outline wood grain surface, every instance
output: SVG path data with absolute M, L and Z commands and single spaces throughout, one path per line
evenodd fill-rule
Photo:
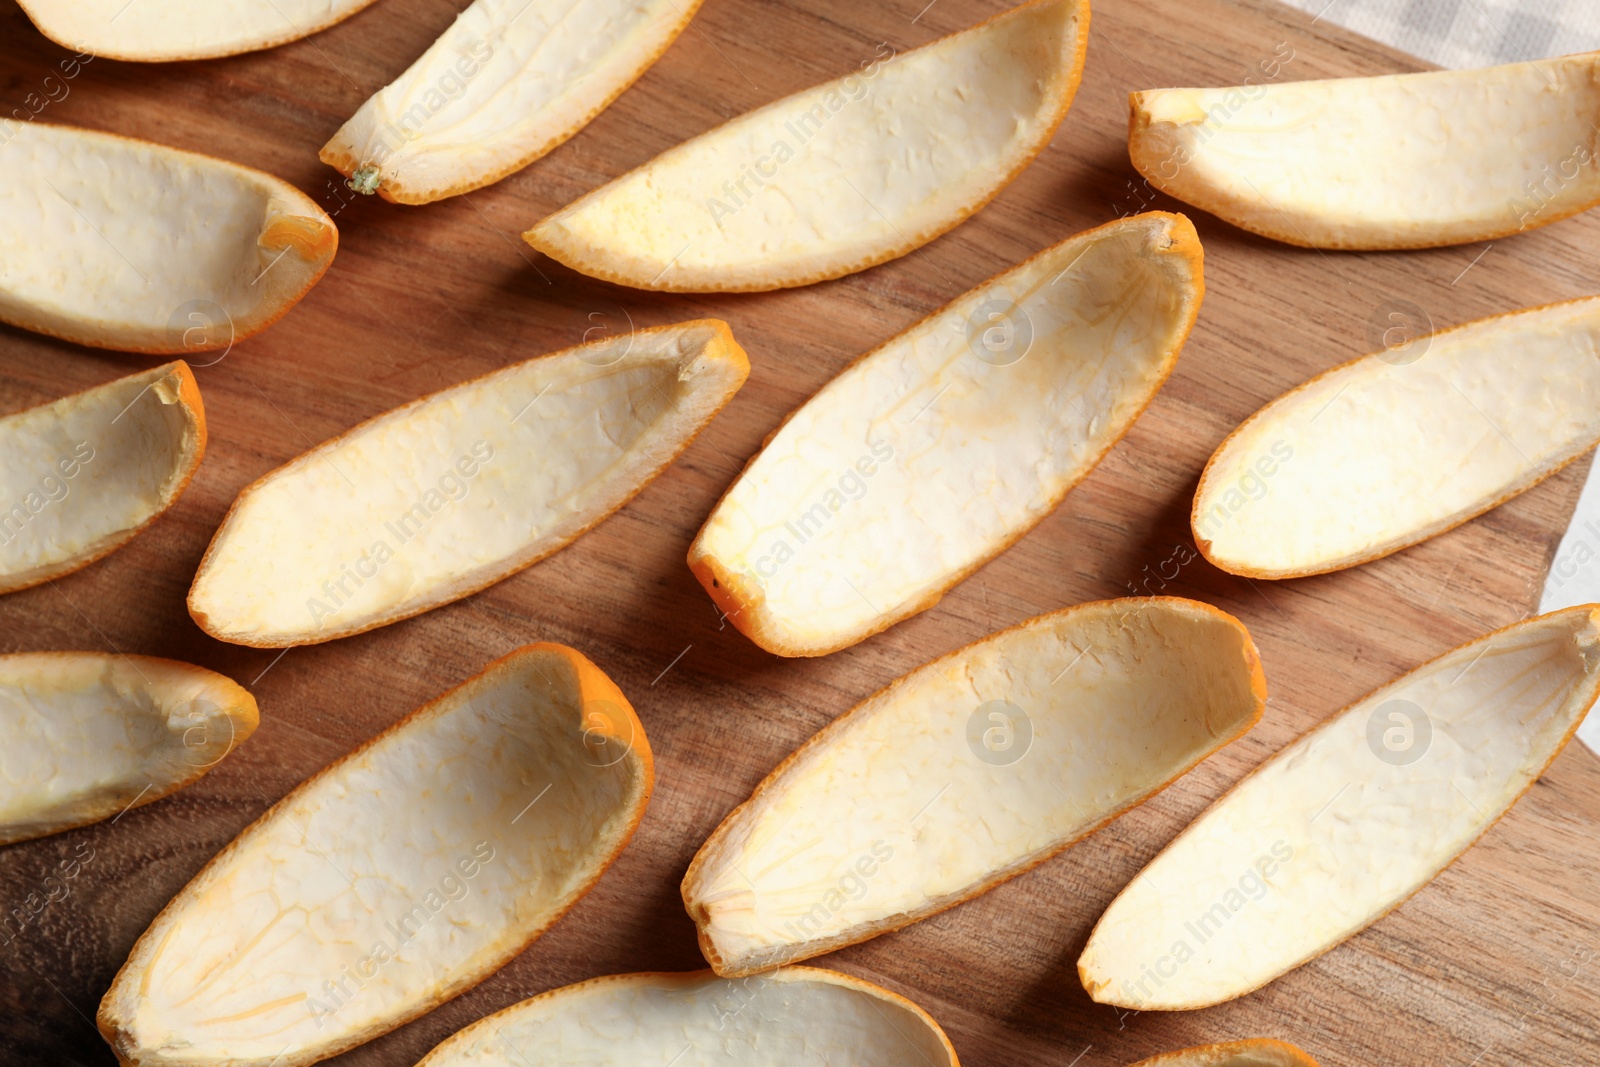
M 1600 1014 L 1600 762 L 1576 744 L 1485 839 L 1418 896 L 1369 931 L 1255 994 L 1211 1010 L 1129 1015 L 1089 1001 L 1074 968 L 1091 924 L 1137 869 L 1223 789 L 1294 736 L 1397 673 L 1532 609 L 1587 461 L 1459 530 L 1380 562 L 1331 576 L 1273 584 L 1236 579 L 1193 559 L 1186 515 L 1201 466 L 1225 433 L 1265 401 L 1320 370 L 1369 350 L 1372 324 L 1394 300 L 1419 306 L 1436 326 L 1596 291 L 1600 217 L 1589 215 L 1495 244 L 1410 253 L 1328 254 L 1276 245 L 1194 213 L 1207 255 L 1208 297 L 1176 373 L 1130 434 L 1053 516 L 927 612 L 843 653 L 804 662 L 769 657 L 722 622 L 684 564 L 685 549 L 714 500 L 777 422 L 853 358 L 993 274 L 1071 233 L 1145 206 L 1182 207 L 1143 189 L 1125 157 L 1126 92 L 1152 86 L 1240 84 L 1278 61 L 1280 80 L 1404 71 L 1422 64 L 1267 0 L 1096 0 L 1087 70 L 1076 104 L 1044 155 L 977 217 L 910 257 L 835 282 L 772 295 L 654 296 L 597 283 L 536 255 L 516 235 L 536 219 L 678 142 L 748 108 L 852 69 L 883 41 L 902 51 L 1001 11 L 1004 0 L 711 0 L 659 64 L 586 130 L 536 165 L 476 194 L 417 209 L 352 196 L 315 151 L 367 96 L 402 71 L 456 16 L 461 0 L 382 0 L 338 27 L 287 47 L 223 60 L 151 66 L 92 60 L 38 116 L 156 140 L 258 166 L 298 184 L 337 216 L 342 249 L 324 281 L 281 323 L 198 371 L 212 443 L 193 485 L 169 515 L 113 556 L 67 579 L 0 599 L 0 650 L 113 649 L 185 659 L 227 673 L 252 689 L 263 711 L 260 732 L 194 787 L 106 823 L 0 851 L 0 906 L 21 910 L 63 858 L 79 858 L 77 877 L 0 948 L 0 1051 L 6 1064 L 112 1063 L 90 1020 L 119 963 L 160 907 L 232 836 L 305 777 L 509 649 L 537 638 L 574 644 L 609 672 L 638 708 L 658 758 L 658 791 L 633 845 L 570 915 L 503 971 L 446 1006 L 336 1061 L 407 1065 L 462 1025 L 544 989 L 607 973 L 702 966 L 676 886 L 706 834 L 791 748 L 894 677 L 942 653 L 1043 611 L 1138 590 L 1200 597 L 1241 617 L 1260 644 L 1272 696 L 1261 725 L 1145 806 L 1032 872 L 932 920 L 819 960 L 911 996 L 945 1026 L 966 1064 L 1112 1067 L 1179 1046 L 1250 1035 L 1291 1039 L 1327 1065 L 1569 1065 L 1592 1060 Z M 674 466 L 623 510 L 561 554 L 468 600 L 366 635 L 280 654 L 212 642 L 187 617 L 183 595 L 212 532 L 242 485 L 359 420 L 460 380 L 579 340 L 590 328 L 625 329 L 708 315 L 726 318 L 753 359 L 749 385 Z M 18 410 L 153 364 L 0 328 L 0 410 Z M 65 57 L 7 0 L 0 12 L 0 114 L 23 107 Z

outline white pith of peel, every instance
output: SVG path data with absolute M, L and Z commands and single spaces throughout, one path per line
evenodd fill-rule
M 31 587 L 83 568 L 125 544 L 173 504 L 187 486 L 203 457 L 207 436 L 204 409 L 195 379 L 188 365 L 179 361 L 122 378 L 0 420 L 0 593 Z
M 347 176 L 357 175 L 388 201 L 420 205 L 486 186 L 540 158 L 587 124 L 651 66 L 689 23 L 701 0 L 475 0 L 439 39 L 397 79 L 369 99 L 320 151 L 320 158 Z
M 633 287 L 671 291 L 756 291 L 803 285 L 852 273 L 905 254 L 958 225 L 988 202 L 1043 149 L 1067 112 L 1081 77 L 1089 24 L 1088 0 L 1037 0 L 898 57 L 863 61 L 863 69 L 747 113 L 684 143 L 542 220 L 523 236 L 532 246 L 582 273 Z
M 1230 434 L 1208 463 L 1196 491 L 1191 520 L 1198 548 L 1212 563 L 1229 572 L 1256 578 L 1284 578 L 1329 572 L 1378 558 L 1447 531 L 1528 489 L 1592 448 L 1600 437 L 1600 296 L 1482 319 L 1335 367 L 1269 403 Z
M 11 130 L 0 154 L 0 260 L 0 321 L 86 345 L 155 354 L 193 353 L 228 347 L 266 328 L 299 301 L 329 267 L 338 245 L 333 221 L 309 198 L 283 181 L 259 171 L 200 154 L 85 129 L 34 122 Z
M 81 652 L 54 652 L 0 655 L 0 780 L 6 784 L 0 799 L 0 846 L 92 823 L 165 797 L 202 776 L 253 733 L 259 719 L 255 699 L 230 679 L 189 664 L 151 657 Z
M 1290 244 L 1331 249 L 1401 249 L 1493 240 L 1562 219 L 1600 203 L 1600 149 L 1591 122 L 1600 105 L 1600 52 L 1486 68 L 1206 89 L 1159 89 L 1131 94 L 1129 154 L 1137 170 L 1164 192 L 1246 229 Z
M 1295 1046 L 1274 1039 L 1256 1038 L 1194 1047 L 1162 1054 L 1140 1061 L 1131 1067 L 1319 1067 L 1311 1056 Z
M 687 870 L 681 891 L 707 959 L 719 974 L 739 976 L 802 959 L 894 930 L 975 896 L 1042 862 L 1154 794 L 1259 720 L 1266 696 L 1259 658 L 1243 624 L 1210 606 L 1176 598 L 1128 598 L 1064 609 L 991 636 L 904 676 L 830 725 L 785 760 L 710 836 Z
M 731 622 L 758 645 L 781 656 L 816 656 L 844 648 L 935 604 L 940 596 L 1047 516 L 1124 434 L 1168 377 L 1199 310 L 1204 291 L 1201 246 L 1189 221 L 1181 215 L 1149 213 L 1105 225 L 1068 239 L 982 285 L 855 362 L 789 417 L 724 495 L 691 546 L 688 565 Z M 1023 350 L 1024 323 L 1033 341 Z
M 625 504 L 676 457 L 731 398 L 748 375 L 748 360 L 720 320 L 699 320 L 618 336 L 512 365 L 378 416 L 270 473 L 241 492 L 203 559 L 189 595 L 189 610 L 203 629 L 222 640 L 263 648 L 328 641 L 406 618 L 473 593 L 554 553 Z
M 794 966 L 738 982 L 722 979 L 709 972 L 624 974 L 598 978 L 553 990 L 512 1006 L 464 1028 L 431 1051 L 417 1067 L 524 1067 L 531 1063 L 629 1067 L 734 1063 L 757 1067 L 958 1067 L 955 1051 L 937 1023 L 912 1002 L 881 987 L 835 971 Z
M 63 47 L 98 57 L 137 62 L 161 62 L 213 58 L 268 48 L 293 41 L 329 27 L 368 6 L 374 0 L 163 0 L 157 3 L 122 0 L 19 0 L 20 6 L 43 34 Z
M 653 783 L 652 759 L 642 726 L 625 698 L 597 667 L 569 647 L 540 643 L 519 649 L 414 713 L 295 789 L 237 837 L 172 900 L 139 940 L 100 1006 L 98 1026 L 123 1063 L 154 1067 L 225 1062 L 238 1067 L 299 1067 L 376 1037 L 470 988 L 518 954 L 585 894 L 625 846 L 642 817 Z
M 1588 605 L 1532 618 L 1463 645 L 1351 705 L 1260 766 L 1191 824 L 1126 887 L 1099 920 L 1078 963 L 1082 983 L 1096 1001 L 1144 1011 L 1204 1008 L 1251 992 L 1365 929 L 1421 889 L 1501 818 L 1560 752 L 1600 692 L 1600 608 Z

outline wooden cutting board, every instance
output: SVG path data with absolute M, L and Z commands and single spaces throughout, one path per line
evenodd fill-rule
M 509 649 L 538 638 L 574 644 L 609 672 L 637 706 L 658 758 L 658 791 L 636 839 L 597 888 L 540 942 L 475 990 L 337 1062 L 406 1065 L 461 1026 L 534 993 L 599 974 L 702 966 L 676 887 L 693 851 L 716 824 L 791 748 L 900 673 L 995 630 L 1061 606 L 1143 590 L 1201 597 L 1243 618 L 1264 655 L 1272 697 L 1261 725 L 1148 804 L 1033 872 L 913 928 L 822 959 L 914 998 L 944 1025 L 968 1065 L 1048 1064 L 1115 1067 L 1170 1048 L 1258 1034 L 1294 1040 L 1328 1066 L 1570 1064 L 1592 1061 L 1600 1012 L 1600 763 L 1575 743 L 1500 825 L 1443 876 L 1371 930 L 1250 997 L 1205 1011 L 1132 1015 L 1090 1002 L 1074 967 L 1092 922 L 1139 867 L 1228 785 L 1300 732 L 1399 672 L 1531 610 L 1587 462 L 1461 529 L 1384 561 L 1332 576 L 1276 584 L 1235 579 L 1190 558 L 1189 501 L 1205 458 L 1238 420 L 1309 375 L 1369 350 L 1372 326 L 1402 300 L 1441 325 L 1599 290 L 1600 218 L 1593 214 L 1494 244 L 1411 253 L 1327 254 L 1271 244 L 1198 213 L 1210 292 L 1175 375 L 1125 440 L 1053 516 L 926 613 L 856 647 L 816 661 L 783 661 L 761 652 L 721 620 L 683 563 L 689 540 L 714 500 L 778 421 L 855 357 L 999 270 L 1072 233 L 1136 209 L 1182 207 L 1144 189 L 1125 158 L 1126 93 L 1131 89 L 1410 71 L 1423 64 L 1267 0 L 1096 0 L 1086 76 L 1074 108 L 1045 154 L 976 218 L 917 253 L 853 277 L 788 293 L 711 297 L 650 295 L 596 283 L 540 257 L 517 238 L 530 222 L 683 139 L 753 106 L 849 70 L 884 41 L 903 51 L 1000 11 L 1004 0 L 711 0 L 662 61 L 586 130 L 537 165 L 473 195 L 418 209 L 353 197 L 316 158 L 316 149 L 369 94 L 403 71 L 463 6 L 451 0 L 382 0 L 340 26 L 283 49 L 210 62 L 147 66 L 94 60 L 62 80 L 63 58 L 7 0 L 0 14 L 0 109 L 129 134 L 252 164 L 298 183 L 337 217 L 342 249 L 329 275 L 286 320 L 197 372 L 211 422 L 211 449 L 191 488 L 169 515 L 117 554 L 68 579 L 0 599 L 0 650 L 113 649 L 193 660 L 248 684 L 263 709 L 260 732 L 196 786 L 111 822 L 0 851 L 0 906 L 23 911 L 62 859 L 79 859 L 76 878 L 0 948 L 0 1044 L 6 1063 L 112 1063 L 90 1020 L 116 969 L 154 913 L 232 836 L 306 776 Z M 364 418 L 462 379 L 608 331 L 710 315 L 727 318 L 753 359 L 749 385 L 677 463 L 633 502 L 565 552 L 466 601 L 367 635 L 281 654 L 214 643 L 189 620 L 182 599 L 202 552 L 236 491 L 261 474 Z M 153 364 L 0 328 L 0 410 L 18 410 Z

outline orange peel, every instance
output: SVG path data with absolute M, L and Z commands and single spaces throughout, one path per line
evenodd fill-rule
M 783 656 L 819 656 L 849 646 L 935 604 L 943 594 L 1046 518 L 1131 427 L 1169 376 L 1197 316 L 1204 293 L 1202 249 L 1192 226 L 1184 216 L 1157 212 L 1124 219 L 1075 235 L 981 285 L 856 361 L 785 420 L 720 500 L 691 545 L 688 566 L 731 623 L 762 648 Z
M 1425 336 L 1335 367 L 1270 402 L 1231 433 L 1208 461 L 1197 488 L 1190 519 L 1198 549 L 1217 567 L 1247 577 L 1277 579 L 1325 573 L 1377 559 L 1452 529 L 1547 478 L 1600 442 L 1600 366 L 1592 340 L 1600 327 L 1600 296 L 1490 317 Z
M 251 736 L 258 723 L 258 708 L 252 695 L 228 678 L 190 664 L 144 656 L 82 652 L 46 652 L 0 656 L 0 734 L 7 740 L 1 762 L 6 788 L 0 807 L 0 846 L 93 823 L 160 799 L 196 781 Z
M 0 593 L 27 588 L 69 574 L 114 552 L 171 507 L 189 484 L 204 455 L 207 433 L 204 409 L 194 375 L 186 363 L 179 361 L 115 380 L 73 395 L 0 419 L 0 508 Z
M 1177 598 L 1128 598 L 1067 608 L 998 633 L 905 675 L 831 724 L 783 761 L 701 846 L 683 879 L 682 894 L 705 956 L 719 975 L 739 976 L 783 965 L 895 930 L 973 897 L 1041 863 L 1153 795 L 1258 722 L 1267 694 L 1258 654 L 1242 623 L 1209 605 Z
M 624 505 L 671 463 L 730 400 L 748 376 L 749 362 L 725 322 L 700 320 L 619 335 L 508 366 L 377 416 L 267 474 L 240 493 L 200 563 L 187 603 L 199 626 L 221 640 L 262 648 L 330 641 L 398 621 L 468 596 L 555 553 Z
M 587 0 L 580 4 L 542 0 L 474 0 L 436 42 L 398 78 L 367 100 L 322 149 L 319 158 L 348 177 L 352 189 L 403 204 L 422 204 L 473 191 L 525 167 L 574 135 L 644 73 L 686 28 L 701 0 Z
M 431 1051 L 417 1067 L 522 1067 L 531 1062 L 631 1066 L 684 1055 L 683 1064 L 733 1059 L 750 1067 L 784 1067 L 825 1062 L 833 1067 L 958 1067 L 956 1053 L 938 1024 L 914 1003 L 879 986 L 836 971 L 795 966 L 739 981 L 724 980 L 708 972 L 627 974 L 602 977 L 553 990 L 502 1010 L 461 1030 Z
M 0 321 L 85 345 L 156 354 L 185 354 L 225 349 L 264 330 L 291 309 L 317 283 L 334 258 L 339 238 L 332 220 L 307 196 L 277 177 L 213 157 L 87 129 L 33 122 L 9 132 L 0 159 L 0 208 L 8 220 L 0 235 Z M 131 4 L 129 9 L 165 12 L 164 6 Z
M 1157 188 L 1238 226 L 1288 244 L 1327 249 L 1409 249 L 1494 240 L 1558 221 L 1600 203 L 1600 159 L 1591 122 L 1600 105 L 1600 51 L 1488 68 L 1212 88 L 1155 89 L 1130 96 L 1129 154 L 1136 168 Z
M 159 1067 L 225 1062 L 242 1067 L 297 1067 L 316 1062 L 387 1032 L 473 986 L 522 951 L 587 892 L 616 858 L 639 825 L 653 785 L 653 762 L 643 727 L 616 685 L 581 654 L 558 644 L 534 644 L 515 651 L 407 717 L 293 790 L 219 853 L 163 910 L 136 944 L 99 1007 L 98 1027 L 123 1063 Z
M 1600 606 L 1588 605 L 1531 618 L 1471 641 L 1360 699 L 1273 756 L 1221 797 L 1163 850 L 1114 900 L 1093 930 L 1078 963 L 1079 976 L 1093 1000 L 1136 1010 L 1186 1010 L 1208 1007 L 1249 993 L 1367 929 L 1424 887 L 1503 817 L 1562 750 L 1600 694 Z
M 539 222 L 523 236 L 533 247 L 584 274 L 638 288 L 671 291 L 757 291 L 804 285 L 856 272 L 906 254 L 958 225 L 992 199 L 1046 146 L 1069 108 L 1081 78 L 1089 25 L 1089 0 L 1037 0 L 900 56 L 878 54 L 862 63 L 859 71 L 756 109 L 683 143 Z

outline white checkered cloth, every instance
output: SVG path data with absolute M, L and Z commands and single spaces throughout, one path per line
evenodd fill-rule
M 1285 0 L 1321 20 L 1330 21 L 1444 67 L 1467 68 L 1528 60 L 1600 49 L 1600 4 L 1593 0 Z
M 1444 67 L 1467 68 L 1514 62 L 1600 49 L 1600 0 L 1284 0 L 1320 20 L 1330 21 Z M 1596 462 L 1547 576 L 1538 609 L 1542 612 L 1600 601 L 1600 462 Z M 1600 754 L 1600 709 L 1595 710 L 1577 734 L 1594 753 Z

